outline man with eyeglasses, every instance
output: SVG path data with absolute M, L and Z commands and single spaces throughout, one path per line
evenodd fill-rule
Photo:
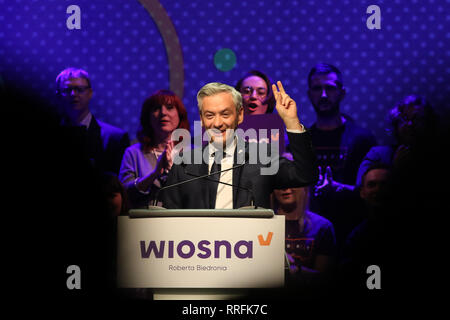
M 351 218 L 352 212 L 360 212 L 354 200 L 353 192 L 359 165 L 370 148 L 376 145 L 376 139 L 370 131 L 359 126 L 355 122 L 350 116 L 341 113 L 340 105 L 346 94 L 346 90 L 340 70 L 331 64 L 320 63 L 313 67 L 308 76 L 308 88 L 307 93 L 316 114 L 316 122 L 311 126 L 310 131 L 320 170 L 320 177 L 311 198 L 311 210 L 329 219 L 335 226 L 338 243 L 345 238 L 346 234 L 360 220 Z
M 124 151 L 130 143 L 128 134 L 123 130 L 98 120 L 94 117 L 90 111 L 89 106 L 90 101 L 93 95 L 93 91 L 88 73 L 85 70 L 73 68 L 67 68 L 60 73 L 56 79 L 56 93 L 62 106 L 63 117 L 62 121 L 64 125 L 72 128 L 79 127 L 87 155 L 95 167 L 104 172 L 109 172 L 118 173 Z

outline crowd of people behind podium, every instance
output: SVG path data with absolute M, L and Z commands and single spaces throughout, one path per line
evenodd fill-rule
M 316 113 L 316 121 L 305 130 L 311 137 L 320 177 L 315 185 L 294 188 L 290 187 L 274 189 L 271 198 L 272 208 L 276 214 L 284 215 L 286 220 L 286 257 L 289 262 L 288 285 L 294 293 L 299 288 L 309 288 L 313 294 L 320 295 L 331 288 L 345 288 L 352 292 L 366 292 L 367 266 L 372 265 L 387 266 L 394 252 L 398 252 L 397 263 L 409 249 L 407 241 L 392 236 L 408 228 L 412 220 L 422 219 L 418 208 L 423 209 L 429 204 L 427 191 L 420 192 L 412 187 L 418 183 L 424 188 L 434 183 L 435 176 L 429 174 L 431 156 L 439 157 L 437 138 L 439 128 L 435 112 L 425 97 L 412 94 L 393 104 L 386 116 L 388 127 L 394 141 L 392 145 L 380 146 L 370 130 L 362 127 L 349 115 L 341 112 L 340 107 L 347 93 L 342 74 L 334 65 L 321 63 L 312 68 L 308 76 L 307 94 Z M 177 128 L 190 129 L 185 106 L 176 94 L 168 90 L 158 90 L 143 101 L 136 143 L 131 145 L 127 132 L 100 121 L 90 111 L 89 106 L 94 90 L 87 71 L 70 67 L 57 76 L 57 95 L 60 100 L 61 124 L 72 128 L 84 147 L 87 162 L 98 170 L 102 178 L 102 190 L 112 217 L 128 214 L 128 209 L 148 207 L 154 199 L 155 191 L 164 185 L 173 163 L 172 151 L 175 145 L 170 134 Z M 245 117 L 274 112 L 275 101 L 270 78 L 261 71 L 253 70 L 238 81 L 234 87 L 242 96 Z M 290 159 L 290 145 L 283 157 Z M 414 235 L 413 230 L 408 230 L 407 235 Z

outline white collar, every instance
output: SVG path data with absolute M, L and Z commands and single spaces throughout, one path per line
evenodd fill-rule
M 227 144 L 224 151 L 226 155 L 226 157 L 233 157 L 237 144 L 236 139 L 238 138 L 236 137 L 232 140 L 234 141 L 230 144 Z M 214 158 L 213 154 L 218 151 L 221 152 L 224 150 L 213 143 L 210 143 L 209 146 L 209 154 L 210 158 Z
M 79 123 L 79 125 L 84 126 L 86 126 L 86 128 L 89 128 L 92 118 L 92 115 L 90 111 Z

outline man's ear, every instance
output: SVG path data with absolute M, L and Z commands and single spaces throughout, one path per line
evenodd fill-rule
M 238 125 L 242 123 L 244 118 L 244 109 L 245 108 L 241 107 L 238 114 Z
M 313 99 L 312 101 L 311 89 L 309 87 L 306 92 L 309 99 L 312 104 Z
M 365 200 L 367 195 L 366 194 L 364 187 L 360 186 L 362 187 L 359 187 L 359 193 L 361 198 Z
M 93 95 L 93 89 L 91 88 L 89 88 L 89 99 L 91 99 Z
M 200 111 L 199 115 L 201 123 L 201 127 L 203 127 L 204 129 L 204 126 L 205 128 L 204 123 L 201 111 Z
M 340 101 L 341 101 L 345 98 L 346 94 L 346 87 L 342 86 L 340 96 Z

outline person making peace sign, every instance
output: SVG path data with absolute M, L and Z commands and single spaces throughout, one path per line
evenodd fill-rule
M 215 175 L 209 179 L 200 179 L 165 189 L 162 194 L 163 206 L 167 208 L 190 209 L 233 209 L 253 204 L 259 207 L 270 208 L 270 194 L 274 188 L 313 186 L 319 176 L 310 137 L 301 123 L 297 114 L 297 104 L 286 92 L 281 82 L 279 81 L 272 86 L 276 102 L 276 108 L 286 127 L 294 160 L 290 161 L 273 155 L 278 166 L 278 170 L 272 174 L 262 174 L 263 168 L 268 166 L 260 161 L 246 163 L 240 167 Z M 190 163 L 182 163 L 173 166 L 168 175 L 166 187 L 189 179 L 195 176 L 201 176 L 215 171 L 217 160 L 215 156 L 217 149 L 221 149 L 225 156 L 220 160 L 221 171 L 238 164 L 236 160 L 239 154 L 245 154 L 246 159 L 260 159 L 257 157 L 247 156 L 252 150 L 258 152 L 257 148 L 249 148 L 249 143 L 237 143 L 238 138 L 234 135 L 234 131 L 243 120 L 244 114 L 241 94 L 234 88 L 225 84 L 215 82 L 207 84 L 200 89 L 197 95 L 198 106 L 202 125 L 208 134 L 210 140 L 203 150 L 203 154 L 209 153 L 209 161 L 203 157 L 201 163 L 195 163 L 194 152 L 183 159 L 191 159 Z M 219 185 L 210 183 L 211 180 L 220 180 Z M 252 190 L 246 193 L 243 189 Z M 217 189 L 212 192 L 211 188 Z

